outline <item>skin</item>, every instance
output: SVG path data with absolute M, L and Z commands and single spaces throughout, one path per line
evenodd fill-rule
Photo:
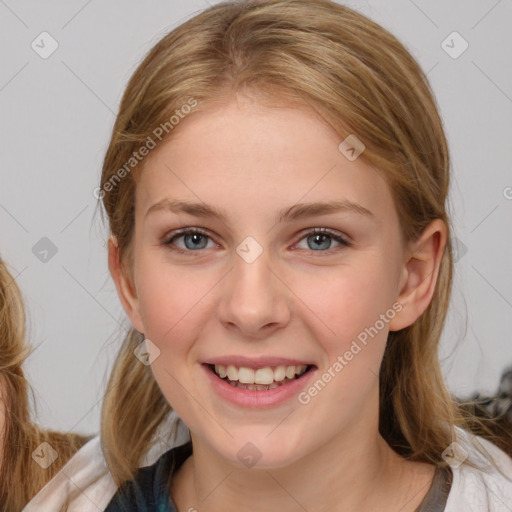
M 414 244 L 404 245 L 390 190 L 378 172 L 359 158 L 351 162 L 339 151 L 340 137 L 308 107 L 272 107 L 240 95 L 219 106 L 189 115 L 173 132 L 173 137 L 154 150 L 148 159 L 136 191 L 133 284 L 121 268 L 115 238 L 109 240 L 109 268 L 122 303 L 134 326 L 161 350 L 151 369 L 167 400 L 191 430 L 194 453 L 174 476 L 171 492 L 179 510 L 230 511 L 245 509 L 267 511 L 414 511 L 428 490 L 434 474 L 434 466 L 404 460 L 389 447 L 378 432 L 378 375 L 388 332 L 412 325 L 431 301 L 446 240 L 446 228 L 441 220 L 434 220 Z M 273 355 L 315 362 L 319 376 L 343 354 L 361 331 L 375 323 L 398 300 L 403 307 L 307 406 L 294 399 L 266 410 L 241 408 L 227 403 L 214 393 L 199 362 L 220 355 Z M 374 213 L 372 218 L 348 211 L 277 223 L 277 212 L 294 204 L 342 199 L 354 200 Z M 165 198 L 202 202 L 226 210 L 227 222 L 161 210 L 145 215 L 152 205 Z M 209 234 L 195 243 L 191 236 L 174 239 L 173 247 L 187 251 L 183 256 L 164 244 L 175 229 L 201 227 Z M 252 236 L 264 250 L 250 265 L 235 250 L 247 236 Z M 251 469 L 242 465 L 236 454 L 249 441 L 261 451 L 261 459 Z M 315 245 L 315 237 L 306 230 L 328 227 L 353 243 L 348 247 L 329 237 Z

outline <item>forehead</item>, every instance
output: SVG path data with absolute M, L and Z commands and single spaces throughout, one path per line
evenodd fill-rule
M 186 117 L 168 139 L 160 144 L 146 161 L 137 188 L 137 209 L 147 211 L 155 202 L 167 199 L 184 199 L 219 206 L 224 210 L 252 207 L 254 212 L 264 212 L 270 208 L 277 210 L 294 203 L 303 202 L 351 200 L 365 206 L 380 216 L 393 208 L 391 193 L 383 177 L 360 158 L 350 161 L 338 148 L 342 141 L 336 132 L 309 107 L 294 105 L 267 105 L 245 98 L 236 97 L 228 102 L 203 111 L 195 112 Z

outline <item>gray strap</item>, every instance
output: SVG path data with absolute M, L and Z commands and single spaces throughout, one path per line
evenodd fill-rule
M 452 482 L 452 472 L 449 466 L 443 467 L 437 467 L 430 489 L 415 512 L 444 512 Z

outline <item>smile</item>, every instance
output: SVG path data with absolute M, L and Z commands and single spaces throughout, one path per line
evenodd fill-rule
M 218 398 L 240 407 L 252 409 L 270 408 L 285 403 L 298 395 L 302 390 L 308 386 L 317 369 L 316 365 L 289 365 L 267 366 L 260 368 L 252 368 L 241 366 L 202 363 L 201 365 L 208 380 L 211 389 Z
M 237 367 L 233 365 L 224 366 L 222 365 L 210 365 L 210 369 L 216 373 L 219 377 L 233 386 L 241 389 L 256 390 L 260 391 L 273 389 L 299 378 L 310 369 L 311 366 L 307 365 L 288 366 L 280 365 L 273 368 L 268 366 L 256 369 L 244 367 Z

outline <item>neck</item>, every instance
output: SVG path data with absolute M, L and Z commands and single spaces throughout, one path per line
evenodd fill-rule
M 185 462 L 172 480 L 171 495 L 179 510 L 199 510 L 207 512 L 226 512 L 248 509 L 261 511 L 278 510 L 285 512 L 299 511 L 318 512 L 341 510 L 348 512 L 392 511 L 411 512 L 420 504 L 429 487 L 434 473 L 433 466 L 407 461 L 394 452 L 379 434 L 377 426 L 373 425 L 373 434 L 369 435 L 372 427 L 355 425 L 350 433 L 345 431 L 306 456 L 285 467 L 269 469 L 241 468 L 232 465 L 191 434 L 194 453 Z

